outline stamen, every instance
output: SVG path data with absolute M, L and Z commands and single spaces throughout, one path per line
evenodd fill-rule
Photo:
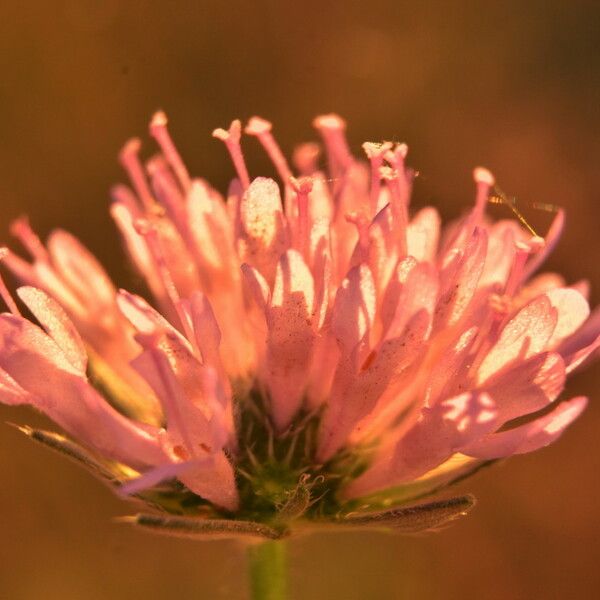
M 509 314 L 511 309 L 511 299 L 506 295 L 495 294 L 491 294 L 489 297 L 488 304 L 490 308 L 494 313 L 493 318 L 495 320 L 502 320 L 505 316 Z
M 17 238 L 28 251 L 34 259 L 43 262 L 49 262 L 49 254 L 37 235 L 32 229 L 27 217 L 21 217 L 12 222 L 10 226 L 10 231 L 13 236 Z
M 134 194 L 128 186 L 120 184 L 117 184 L 111 188 L 110 193 L 112 200 L 125 206 L 132 212 L 137 213 L 139 212 L 137 199 Z
M 545 243 L 542 238 L 534 236 L 526 243 L 517 241 L 515 255 L 503 294 L 494 293 L 489 296 L 488 304 L 492 312 L 487 317 L 480 329 L 480 344 L 477 350 L 469 372 L 472 374 L 476 373 L 486 354 L 498 336 L 503 324 L 511 313 L 513 298 L 524 278 L 525 266 L 530 255 L 536 253 L 543 248 Z
M 365 259 L 369 246 L 369 228 L 371 221 L 363 212 L 353 212 L 355 213 L 346 214 L 344 219 L 356 226 L 359 238 L 358 242 Z
M 518 242 L 515 244 L 516 248 L 515 256 L 511 270 L 509 274 L 505 288 L 505 296 L 512 297 L 516 292 L 523 278 L 526 263 L 530 255 L 536 253 L 544 247 L 545 243 L 543 239 L 537 236 L 533 236 L 528 243 Z
M 15 316 L 22 316 L 20 311 L 8 289 L 0 273 L 0 295 L 9 309 L 11 313 Z M 2 247 L 0 250 L 0 262 L 7 256 L 8 252 L 7 248 Z
M 312 142 L 307 143 L 304 143 L 296 147 L 293 152 L 292 163 L 302 176 L 312 176 L 318 169 L 318 163 L 321 151 L 320 145 Z
M 381 188 L 381 180 L 380 169 L 383 164 L 384 157 L 392 147 L 392 142 L 379 143 L 365 142 L 362 146 L 371 164 L 371 174 L 370 199 L 372 215 L 376 215 Z
M 165 389 L 165 396 L 161 397 L 161 401 L 164 405 L 164 409 L 167 414 L 167 425 L 174 426 L 181 436 L 188 452 L 195 458 L 197 458 L 197 453 L 188 430 L 187 431 L 186 423 L 179 408 L 187 401 L 180 387 L 177 383 L 173 372 L 168 360 L 160 348 L 159 343 L 159 334 L 149 336 L 147 335 L 139 334 L 135 336 L 137 341 L 145 348 L 149 351 L 156 368 L 157 373 Z M 174 448 L 174 454 L 178 450 Z
M 397 143 L 393 150 L 387 152 L 385 157 L 394 167 L 398 167 L 404 164 L 405 159 L 408 153 L 408 147 L 406 143 Z
M 308 203 L 308 196 L 312 190 L 313 186 L 313 181 L 309 178 L 303 178 L 297 179 L 290 176 L 290 183 L 297 196 L 297 205 L 298 209 L 297 224 L 297 231 L 298 249 L 306 260 L 309 241 L 309 226 Z
M 7 248 L 2 248 L 2 253 L 1 260 L 17 279 L 26 283 L 29 285 L 39 285 L 37 274 L 32 264 L 24 260 L 9 249 Z
M 267 283 L 257 270 L 244 262 L 241 266 L 241 270 L 245 284 L 250 292 L 251 296 L 262 311 L 266 311 L 268 306 L 270 305 L 270 298 L 271 294 L 270 289 Z
M 535 257 L 531 259 L 527 265 L 524 277 L 528 278 L 536 271 L 553 249 L 561 235 L 565 221 L 565 215 L 563 210 L 559 209 L 554 218 L 544 238 L 544 247 Z
M 215 138 L 219 139 L 224 142 L 229 153 L 238 177 L 245 191 L 250 185 L 250 180 L 247 168 L 243 156 L 240 143 L 241 133 L 241 121 L 236 119 L 231 124 L 228 131 L 221 128 L 215 129 L 212 134 Z
M 335 178 L 343 174 L 353 162 L 353 158 L 348 145 L 345 135 L 346 123 L 342 118 L 335 114 L 330 114 L 317 117 L 313 122 L 313 126 L 318 130 L 323 139 L 326 148 L 331 176 Z
M 331 275 L 331 259 L 326 244 L 325 238 L 321 238 L 320 242 L 315 249 L 312 267 L 315 284 L 314 306 L 312 315 L 315 331 L 319 331 L 322 327 L 326 316 L 328 305 L 327 303 L 330 285 Z
M 151 212 L 155 203 L 154 199 L 147 181 L 139 156 L 139 151 L 141 147 L 141 141 L 137 138 L 131 138 L 124 146 L 119 154 L 119 160 L 121 164 L 126 171 L 135 190 L 144 207 L 147 211 Z
M 179 188 L 163 156 L 157 155 L 149 160 L 146 164 L 146 169 L 150 177 L 153 190 L 157 198 L 169 212 L 178 225 L 185 217 L 182 213 L 182 209 L 183 199 Z
M 391 194 L 391 205 L 392 217 L 399 247 L 400 256 L 405 256 L 407 251 L 407 245 L 406 232 L 408 224 L 408 211 L 406 190 L 402 188 L 398 171 L 389 167 L 380 167 L 380 177 L 386 181 Z
M 273 163 L 279 175 L 285 186 L 288 186 L 290 179 L 293 175 L 289 167 L 286 159 L 284 155 L 271 132 L 272 128 L 272 124 L 266 120 L 255 116 L 250 119 L 245 129 L 246 134 L 257 137 Z
M 476 196 L 475 207 L 472 214 L 476 224 L 480 223 L 483 217 L 486 205 L 490 196 L 490 190 L 495 185 L 495 181 L 494 177 L 490 171 L 483 167 L 476 167 L 473 172 L 473 177 L 476 184 Z
M 134 224 L 136 230 L 146 241 L 149 250 L 154 260 L 159 277 L 162 282 L 168 297 L 178 317 L 183 328 L 183 333 L 191 345 L 197 355 L 200 355 L 195 339 L 194 333 L 188 315 L 184 309 L 182 301 L 171 274 L 163 253 L 160 247 L 160 242 L 157 229 L 154 225 L 145 219 L 138 219 Z
M 413 171 L 406 168 L 405 161 L 408 151 L 408 146 L 404 143 L 397 144 L 393 149 L 385 153 L 385 158 L 395 171 L 397 175 L 398 189 L 401 195 L 403 205 L 408 209 L 410 202 L 412 180 L 414 175 Z
M 159 111 L 154 114 L 149 127 L 150 133 L 158 143 L 168 163 L 173 170 L 184 192 L 188 191 L 191 185 L 191 180 L 187 169 L 169 133 L 167 126 L 168 121 L 166 115 L 163 111 Z

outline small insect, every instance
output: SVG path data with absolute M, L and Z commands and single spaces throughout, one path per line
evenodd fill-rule
M 535 236 L 538 236 L 538 234 L 519 209 L 517 205 L 517 196 L 509 196 L 502 191 L 498 186 L 494 186 L 493 192 L 489 195 L 489 202 L 496 204 L 502 204 L 508 206 L 517 218 L 530 233 Z M 554 213 L 558 212 L 559 206 L 547 203 L 534 202 L 528 205 L 537 210 Z

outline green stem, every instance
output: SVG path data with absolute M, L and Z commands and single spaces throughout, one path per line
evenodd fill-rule
M 249 566 L 252 600 L 284 600 L 288 598 L 287 594 L 286 541 L 266 541 L 256 545 L 249 546 L 247 551 Z

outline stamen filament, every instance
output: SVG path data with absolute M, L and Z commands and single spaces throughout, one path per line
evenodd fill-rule
M 354 161 L 345 136 L 346 123 L 342 118 L 334 114 L 318 116 L 313 122 L 313 126 L 318 130 L 322 137 L 326 148 L 331 176 L 335 178 L 342 175 Z
M 8 289 L 6 285 L 2 276 L 0 274 L 0 295 L 9 309 L 11 313 L 15 316 L 22 316 L 20 311 Z M 6 248 L 0 248 L 0 261 L 4 259 L 8 252 Z
M 191 186 L 191 180 L 187 169 L 168 131 L 167 125 L 168 121 L 166 115 L 163 111 L 158 111 L 153 117 L 150 124 L 150 133 L 160 146 L 167 161 L 173 170 L 184 192 L 187 192 Z
M 249 121 L 245 129 L 245 133 L 257 137 L 273 163 L 284 185 L 288 187 L 290 179 L 293 175 L 291 171 L 284 155 L 271 132 L 272 128 L 272 124 L 268 121 L 259 117 L 252 117 Z
M 400 256 L 405 256 L 407 251 L 407 243 L 406 232 L 408 224 L 408 209 L 406 201 L 406 195 L 400 182 L 400 176 L 397 170 L 387 167 L 381 167 L 380 172 L 382 179 L 385 179 L 391 194 L 391 198 L 390 207 L 392 212 L 392 216 L 395 226 L 397 242 Z
M 146 220 L 138 220 L 135 225 L 138 233 L 143 236 L 146 241 L 151 254 L 154 260 L 162 282 L 168 297 L 180 321 L 185 336 L 191 345 L 196 355 L 201 356 L 189 318 L 183 307 L 182 301 L 171 274 L 163 253 L 160 247 L 160 242 L 156 228 Z
M 220 128 L 215 129 L 212 134 L 214 138 L 219 139 L 224 142 L 229 153 L 240 181 L 244 190 L 248 188 L 250 184 L 250 179 L 241 148 L 240 142 L 241 132 L 241 122 L 236 118 L 231 124 L 228 130 Z
M 362 146 L 370 162 L 371 166 L 370 201 L 371 214 L 374 215 L 377 213 L 378 203 L 381 190 L 381 178 L 380 169 L 383 164 L 385 154 L 392 148 L 391 142 L 385 142 L 381 144 L 366 142 Z
M 49 262 L 49 255 L 46 249 L 36 234 L 31 227 L 27 217 L 22 217 L 12 222 L 10 228 L 11 234 L 17 238 L 29 252 L 33 258 L 42 262 Z
M 305 178 L 297 179 L 290 176 L 290 183 L 297 196 L 297 206 L 298 210 L 297 219 L 297 239 L 298 249 L 306 260 L 307 256 L 309 243 L 309 226 L 308 203 L 308 194 L 312 191 L 313 183 L 311 179 Z
M 139 152 L 141 145 L 139 138 L 132 138 L 123 147 L 119 155 L 119 159 L 121 164 L 128 174 L 134 189 L 142 203 L 147 212 L 152 212 L 155 202 L 146 178 L 139 156 Z

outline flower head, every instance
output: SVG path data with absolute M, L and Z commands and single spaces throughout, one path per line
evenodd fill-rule
M 367 162 L 354 158 L 344 137 L 345 121 L 333 114 L 313 121 L 323 140 L 328 172 L 319 170 L 320 147 L 310 142 L 295 149 L 292 169 L 276 142 L 269 122 L 253 117 L 243 131 L 257 139 L 271 159 L 281 181 L 249 175 L 241 149 L 242 123 L 213 131 L 229 152 L 237 175 L 224 197 L 204 180 L 192 179 L 168 132 L 165 114 L 156 113 L 149 128 L 161 152 L 142 164 L 139 139 L 129 140 L 119 155 L 131 184 L 114 187 L 111 211 L 132 261 L 144 278 L 154 303 L 115 287 L 97 260 L 69 233 L 55 230 L 44 245 L 23 218 L 11 228 L 32 257 L 29 262 L 4 248 L 2 262 L 24 285 L 16 293 L 40 324 L 23 317 L 3 283 L 0 290 L 11 312 L 0 315 L 0 401 L 9 404 L 30 404 L 45 413 L 81 446 L 60 434 L 24 428 L 26 434 L 82 462 L 120 491 L 164 512 L 136 516 L 139 525 L 185 535 L 250 535 L 277 538 L 297 527 L 324 524 L 389 527 L 409 532 L 436 526 L 462 513 L 472 504 L 470 496 L 412 506 L 409 501 L 429 495 L 499 458 L 532 451 L 553 442 L 585 407 L 586 398 L 557 401 L 568 375 L 600 346 L 598 315 L 590 318 L 584 283 L 567 287 L 556 273 L 533 276 L 562 233 L 563 213 L 558 211 L 544 239 L 514 220 L 491 221 L 486 215 L 487 201 L 503 197 L 487 169 L 475 168 L 476 202 L 464 217 L 442 228 L 438 212 L 429 206 L 412 212 L 410 201 L 415 172 L 406 166 L 407 146 L 388 142 L 363 144 Z

